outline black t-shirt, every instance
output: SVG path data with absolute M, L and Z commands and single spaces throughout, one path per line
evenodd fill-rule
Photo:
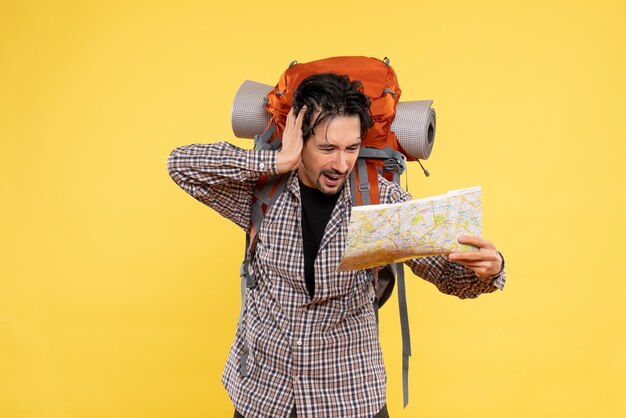
M 302 232 L 305 266 L 305 281 L 308 292 L 311 298 L 313 297 L 315 288 L 314 278 L 315 274 L 314 268 L 314 264 L 326 226 L 329 220 L 338 199 L 339 193 L 332 195 L 327 195 L 315 188 L 311 188 L 300 182 L 300 190 L 302 205 Z

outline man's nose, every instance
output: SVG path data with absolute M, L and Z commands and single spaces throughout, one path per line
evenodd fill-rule
M 332 168 L 337 171 L 343 174 L 347 172 L 350 168 L 350 164 L 349 159 L 345 153 L 341 151 L 338 151 L 335 156 L 335 160 Z

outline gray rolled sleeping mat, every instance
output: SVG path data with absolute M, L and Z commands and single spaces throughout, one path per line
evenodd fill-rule
M 429 158 L 434 142 L 436 123 L 435 109 L 431 108 L 432 100 L 413 101 L 399 102 L 396 107 L 396 115 L 391 128 L 396 135 L 400 144 L 406 153 L 415 158 L 425 160 Z M 264 107 L 267 101 L 266 95 L 275 87 L 254 81 L 246 80 L 240 87 L 233 102 L 231 123 L 233 131 L 237 138 L 253 138 L 264 131 L 271 116 Z

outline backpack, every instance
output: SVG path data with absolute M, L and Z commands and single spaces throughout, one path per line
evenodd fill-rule
M 294 91 L 301 81 L 312 74 L 330 72 L 348 75 L 351 80 L 360 80 L 365 94 L 371 100 L 370 109 L 373 123 L 362 142 L 358 158 L 349 180 L 351 189 L 353 206 L 379 204 L 378 175 L 399 184 L 400 176 L 406 168 L 406 161 L 417 161 L 428 158 L 434 138 L 434 112 L 430 107 L 431 101 L 419 102 L 422 109 L 426 105 L 432 118 L 428 120 L 427 139 L 429 146 L 425 153 L 423 149 L 407 153 L 392 128 L 401 93 L 396 75 L 387 58 L 381 60 L 365 57 L 334 57 L 302 64 L 293 61 L 282 75 L 277 85 L 268 92 L 267 86 L 257 83 L 248 85 L 246 94 L 258 97 L 263 88 L 267 92 L 263 97 L 265 113 L 256 114 L 256 129 L 259 134 L 248 131 L 247 135 L 254 135 L 254 150 L 279 150 L 287 116 L 291 108 Z M 241 321 L 245 305 L 245 290 L 256 286 L 256 278 L 249 274 L 248 267 L 254 256 L 257 238 L 256 234 L 262 223 L 265 214 L 285 189 L 290 172 L 279 176 L 262 175 L 256 184 L 252 200 L 250 231 L 246 237 L 246 254 L 240 271 L 241 277 L 242 307 L 239 320 Z M 391 296 L 397 276 L 401 329 L 403 345 L 403 384 L 404 406 L 408 405 L 408 359 L 411 353 L 407 306 L 405 293 L 404 268 L 402 263 L 369 269 L 376 295 L 374 307 L 378 322 L 378 310 Z M 249 109 L 237 112 L 237 97 L 233 109 L 233 129 L 237 136 L 241 136 L 241 123 L 235 120 L 242 113 L 249 113 Z M 247 346 L 241 361 L 240 374 L 246 375 Z M 268 116 L 265 127 L 259 132 L 259 121 Z M 415 144 L 409 141 L 409 148 Z M 245 82 L 237 96 L 242 92 Z

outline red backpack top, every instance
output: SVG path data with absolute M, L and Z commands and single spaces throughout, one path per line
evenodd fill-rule
M 370 109 L 373 123 L 362 142 L 362 152 L 360 156 L 366 158 L 367 178 L 376 179 L 377 173 L 392 181 L 397 179 L 404 169 L 404 159 L 415 160 L 403 151 L 391 126 L 395 116 L 397 104 L 400 98 L 401 92 L 396 75 L 387 58 L 382 61 L 374 58 L 362 57 L 334 57 L 302 64 L 294 61 L 282 75 L 274 89 L 267 94 L 266 110 L 272 115 L 265 131 L 260 137 L 260 142 L 272 144 L 277 138 L 282 138 L 287 115 L 291 108 L 293 100 L 293 93 L 302 80 L 313 74 L 329 72 L 348 76 L 352 81 L 357 80 L 361 82 L 365 94 L 371 101 Z M 363 198 L 360 193 L 356 193 L 356 205 L 379 203 L 377 181 L 363 181 L 360 167 L 355 171 L 357 184 L 369 184 L 370 189 L 369 198 Z

